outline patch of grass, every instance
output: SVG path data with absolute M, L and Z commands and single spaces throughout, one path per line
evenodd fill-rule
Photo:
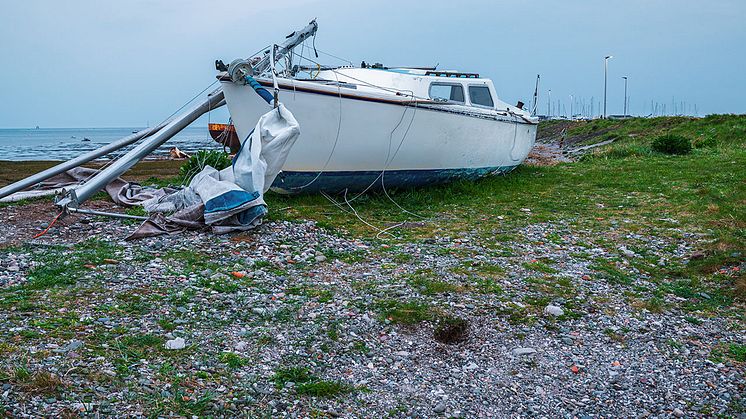
M 599 277 L 613 284 L 632 284 L 632 279 L 629 274 L 622 269 L 618 268 L 614 262 L 603 259 L 598 259 L 588 267 L 597 272 Z
M 169 320 L 163 319 L 159 319 L 158 322 L 159 326 L 163 329 L 168 332 L 170 332 L 176 329 L 176 324 Z
M 366 344 L 364 341 L 360 340 L 353 342 L 353 350 L 357 352 L 359 352 L 365 354 L 369 353 L 371 350 Z
M 248 361 L 240 355 L 233 352 L 223 352 L 220 356 L 220 361 L 225 364 L 232 369 L 236 369 L 246 365 Z
M 498 284 L 496 280 L 492 278 L 487 278 L 479 277 L 474 280 L 474 288 L 479 292 L 483 294 L 493 294 L 498 295 L 503 293 L 502 287 Z
M 333 291 L 327 289 L 316 287 L 312 287 L 300 285 L 296 285 L 289 287 L 285 290 L 287 294 L 304 296 L 310 298 L 316 298 L 318 302 L 323 303 L 329 302 L 333 299 L 334 295 Z
M 339 337 L 338 322 L 334 321 L 330 322 L 327 328 L 326 332 L 327 336 L 332 340 L 335 341 L 339 340 Z
M 605 334 L 613 341 L 620 343 L 624 343 L 626 340 L 626 336 L 622 333 L 621 332 L 610 329 L 606 328 L 608 329 L 604 329 L 604 334 Z
M 692 145 L 690 140 L 683 136 L 675 134 L 665 134 L 654 139 L 654 140 L 651 144 L 651 149 L 657 152 L 672 155 L 682 155 L 691 153 L 692 149 Z
M 74 284 L 88 272 L 99 265 L 106 263 L 106 259 L 115 259 L 120 249 L 110 243 L 94 239 L 89 239 L 75 246 L 72 250 L 60 247 L 46 250 L 42 252 L 34 252 L 34 257 L 39 264 L 30 270 L 27 275 L 30 280 L 20 287 L 29 290 L 43 290 L 55 287 Z
M 315 397 L 331 397 L 352 392 L 356 389 L 348 384 L 338 381 L 321 380 L 314 375 L 305 367 L 285 367 L 276 369 L 273 379 L 276 388 L 280 389 L 285 387 L 290 382 L 295 383 L 295 390 L 297 394 Z
M 695 317 L 689 316 L 685 316 L 684 319 L 688 322 L 695 325 L 700 325 L 704 322 L 703 321 Z
M 221 170 L 231 165 L 231 160 L 228 153 L 218 150 L 200 150 L 193 155 L 183 164 L 179 170 L 179 180 L 185 184 L 188 184 L 194 176 L 204 169 L 206 166 L 210 166 L 217 170 Z
M 218 276 L 213 276 L 209 278 L 204 278 L 197 281 L 197 286 L 209 289 L 221 293 L 234 293 L 241 289 L 241 283 L 228 275 L 220 275 Z
M 715 311 L 722 308 L 732 307 L 734 300 L 734 289 L 729 287 L 717 287 L 709 286 L 696 277 L 692 277 L 688 279 L 681 279 L 660 284 L 659 287 L 660 291 L 671 293 L 687 300 L 680 304 L 682 309 L 689 311 Z
M 307 368 L 303 367 L 283 367 L 276 370 L 272 379 L 275 383 L 275 387 L 279 389 L 283 388 L 289 381 L 297 384 L 309 382 L 315 379 L 315 378 Z
M 647 310 L 653 313 L 662 313 L 665 309 L 664 301 L 660 297 L 654 296 L 645 301 L 644 306 Z
M 740 363 L 746 362 L 746 345 L 737 343 L 729 343 L 727 344 L 721 344 L 717 346 L 711 351 L 710 358 L 713 362 L 723 362 L 726 358 Z
M 154 348 L 159 347 L 164 344 L 164 338 L 150 334 L 143 334 L 141 335 L 135 335 L 125 336 L 120 340 L 123 344 L 129 347 L 140 348 Z
M 434 318 L 431 307 L 423 303 L 414 301 L 404 302 L 393 300 L 384 300 L 377 303 L 377 307 L 382 318 L 390 321 L 396 324 L 412 325 Z
M 355 390 L 354 386 L 338 381 L 332 381 L 321 380 L 317 381 L 302 383 L 296 386 L 296 391 L 298 394 L 316 397 L 323 397 L 328 398 L 349 393 Z
M 538 319 L 536 315 L 530 311 L 528 307 L 516 305 L 511 303 L 504 307 L 499 308 L 496 313 L 499 317 L 504 317 L 507 322 L 512 325 L 518 325 L 522 324 L 527 325 L 535 324 Z
M 523 263 L 522 266 L 527 269 L 543 273 L 550 274 L 558 273 L 558 271 L 545 263 L 540 261 L 531 262 Z
M 21 381 L 20 386 L 26 393 L 50 396 L 59 394 L 64 387 L 63 383 L 59 376 L 47 371 L 39 371 L 30 376 L 27 370 L 22 374 L 23 380 L 19 376 L 19 370 L 16 370 L 16 379 Z
M 221 265 L 215 262 L 215 255 L 211 255 L 191 250 L 173 250 L 166 253 L 163 258 L 165 260 L 177 262 L 182 267 L 181 271 L 176 271 L 177 274 L 187 274 L 195 272 L 200 272 L 209 269 L 215 272 L 220 272 Z
M 346 263 L 350 264 L 360 262 L 365 260 L 366 255 L 364 251 L 360 250 L 345 252 L 341 252 L 334 249 L 328 249 L 322 252 L 326 256 L 328 260 L 339 260 Z
M 14 377 L 16 381 L 20 382 L 24 382 L 28 380 L 31 376 L 31 374 L 27 368 L 22 366 L 19 366 L 14 369 L 13 374 Z
M 411 280 L 409 281 L 413 288 L 417 289 L 418 292 L 424 295 L 433 295 L 445 293 L 455 293 L 464 291 L 464 287 L 460 286 L 444 281 L 431 278 L 421 274 L 415 274 Z

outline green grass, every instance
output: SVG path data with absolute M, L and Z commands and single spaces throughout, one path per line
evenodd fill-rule
M 543 273 L 549 274 L 553 274 L 558 272 L 558 270 L 553 268 L 545 263 L 539 261 L 535 261 L 537 262 L 523 263 L 523 267 L 527 269 Z
M 232 369 L 236 369 L 241 367 L 247 365 L 248 361 L 240 355 L 232 352 L 223 352 L 220 356 L 220 361 L 225 364 Z
M 288 382 L 299 383 L 309 382 L 315 378 L 306 367 L 284 367 L 276 369 L 273 379 L 276 388 L 283 388 Z
M 544 222 L 569 222 L 569 227 L 599 233 L 599 244 L 611 250 L 619 244 L 602 239 L 611 227 L 618 232 L 679 239 L 681 231 L 705 233 L 704 258 L 672 266 L 659 267 L 657 261 L 645 259 L 645 245 L 639 243 L 635 252 L 642 256 L 629 262 L 660 287 L 648 291 L 681 294 L 679 282 L 696 280 L 712 299 L 689 298 L 684 306 L 691 310 L 721 310 L 746 299 L 746 279 L 743 273 L 727 276 L 717 274 L 722 267 L 739 266 L 746 258 L 746 142 L 746 116 L 721 115 L 704 118 L 639 118 L 621 121 L 604 120 L 572 123 L 567 135 L 585 145 L 616 137 L 615 143 L 599 148 L 579 162 L 545 167 L 522 166 L 509 175 L 484 178 L 476 182 L 460 182 L 412 190 L 388 191 L 397 206 L 383 194 L 369 194 L 353 202 L 360 217 L 377 226 L 412 220 L 399 206 L 425 217 L 423 225 L 392 232 L 398 237 L 385 239 L 393 243 L 425 240 L 435 235 L 457 237 L 466 230 L 474 233 L 483 247 L 494 248 L 503 236 L 521 240 L 511 232 L 526 225 Z M 292 208 L 281 215 L 288 219 L 311 219 L 353 237 L 374 237 L 378 232 L 348 214 L 337 210 L 322 196 L 270 196 L 270 205 Z M 621 260 L 592 258 L 590 267 L 592 280 L 606 281 L 617 286 L 631 285 L 636 277 Z M 669 156 L 653 151 L 650 146 L 656 138 L 667 133 L 689 138 L 695 148 L 689 155 Z M 426 295 L 456 291 L 456 286 L 435 277 L 419 276 L 411 279 L 412 285 Z M 486 281 L 485 277 L 501 275 L 467 264 L 454 268 L 453 274 L 482 278 L 476 289 L 495 284 L 499 293 L 498 281 Z M 557 268 L 540 261 L 523 265 L 528 269 L 544 274 L 556 273 Z M 647 304 L 654 311 L 664 309 L 659 301 L 664 295 L 657 295 L 658 299 L 648 299 Z M 461 254 L 461 248 L 442 248 L 443 253 Z M 561 237 L 549 235 L 547 241 L 561 243 Z M 554 121 L 540 127 L 551 131 Z
M 354 391 L 354 387 L 348 384 L 338 381 L 330 381 L 321 380 L 317 381 L 299 384 L 295 389 L 298 394 L 316 397 L 324 397 L 328 398 Z
M 382 318 L 390 321 L 396 324 L 413 325 L 433 318 L 433 312 L 430 306 L 416 301 L 404 302 L 396 300 L 384 300 L 377 303 L 378 310 Z
M 315 376 L 306 367 L 283 367 L 277 369 L 272 378 L 275 384 L 275 387 L 279 389 L 283 388 L 290 382 L 295 384 L 295 390 L 297 394 L 315 397 L 323 397 L 328 398 L 356 391 L 355 387 L 340 381 L 322 380 Z
M 74 284 L 86 274 L 100 265 L 106 263 L 105 259 L 115 259 L 119 248 L 109 243 L 94 239 L 89 239 L 69 249 L 59 247 L 49 251 L 35 253 L 35 259 L 40 264 L 28 272 L 29 281 L 21 287 L 27 290 L 42 290 L 54 287 Z
M 740 363 L 746 363 L 746 345 L 737 343 L 720 344 L 712 350 L 709 358 L 715 362 L 723 362 L 726 358 Z
M 746 174 L 746 116 L 720 116 L 703 119 L 675 118 L 634 119 L 625 121 L 598 121 L 577 124 L 569 133 L 588 135 L 606 129 L 612 129 L 621 139 L 581 162 L 547 167 L 522 166 L 509 175 L 489 177 L 475 182 L 461 182 L 411 190 L 388 191 L 397 204 L 426 218 L 422 226 L 395 231 L 401 241 L 418 240 L 432 237 L 434 231 L 455 237 L 462 231 L 475 230 L 486 241 L 494 242 L 495 232 L 543 221 L 573 220 L 574 226 L 600 229 L 608 225 L 611 220 L 634 219 L 636 223 L 628 228 L 639 230 L 661 226 L 664 218 L 677 219 L 685 228 L 708 231 L 716 240 L 712 247 L 745 253 L 746 233 L 746 188 L 742 185 Z M 312 219 L 353 236 L 373 237 L 378 233 L 353 216 L 337 210 L 322 196 L 286 196 L 268 195 L 269 206 L 292 207 L 280 216 L 289 219 Z M 614 156 L 607 154 L 620 147 L 648 147 L 653 138 L 667 132 L 690 136 L 695 144 L 704 142 L 715 145 L 696 148 L 692 154 L 684 156 L 667 156 L 650 152 L 643 156 Z M 404 212 L 383 194 L 369 194 L 353 202 L 361 217 L 376 226 L 410 220 L 411 216 Z M 505 218 L 501 220 L 486 214 L 499 214 Z M 530 213 L 521 212 L 522 207 L 531 209 Z

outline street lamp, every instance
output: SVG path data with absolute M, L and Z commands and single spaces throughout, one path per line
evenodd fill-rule
M 606 119 L 607 113 L 606 115 L 607 101 L 607 80 L 608 64 L 608 60 L 614 57 L 610 55 L 609 55 L 605 57 L 604 62 L 604 98 L 603 115 L 603 119 Z
M 623 76 L 625 88 L 624 89 L 624 115 L 626 118 L 627 114 L 627 92 L 628 78 L 627 76 Z

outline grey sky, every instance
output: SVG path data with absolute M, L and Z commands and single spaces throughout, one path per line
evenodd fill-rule
M 363 60 L 394 65 L 424 66 L 439 63 L 439 68 L 473 70 L 493 79 L 503 101 L 530 101 L 537 72 L 542 76 L 540 113 L 545 113 L 547 88 L 569 108 L 569 95 L 598 101 L 603 96 L 603 57 L 610 53 L 616 57 L 610 62 L 609 113 L 621 113 L 623 104 L 623 74 L 630 77 L 631 112 L 649 113 L 651 99 L 670 105 L 672 99 L 698 105 L 699 113 L 746 113 L 746 0 L 650 0 L 426 1 L 370 1 L 311 0 L 262 2 L 230 0 L 208 1 L 183 0 L 177 1 L 39 1 L 4 2 L 0 16 L 0 127 L 63 127 L 140 126 L 165 117 L 214 80 L 213 60 L 243 57 L 301 27 L 315 16 L 320 24 L 316 47 L 358 63 Z M 226 112 L 213 114 L 213 119 L 225 119 Z

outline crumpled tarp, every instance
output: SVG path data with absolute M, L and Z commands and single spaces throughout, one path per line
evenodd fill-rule
M 300 134 L 299 124 L 290 111 L 281 105 L 262 116 L 249 136 L 241 141 L 241 147 L 230 167 L 220 170 L 207 166 L 192 178 L 188 186 L 182 189 L 168 188 L 149 188 L 117 178 L 106 185 L 105 190 L 116 204 L 126 206 L 142 206 L 151 216 L 127 239 L 133 239 L 208 227 L 218 234 L 251 229 L 259 225 L 268 211 L 263 197 L 286 161 L 287 155 Z M 78 167 L 50 179 L 39 186 L 49 188 L 57 188 L 79 184 L 94 175 L 97 170 Z

